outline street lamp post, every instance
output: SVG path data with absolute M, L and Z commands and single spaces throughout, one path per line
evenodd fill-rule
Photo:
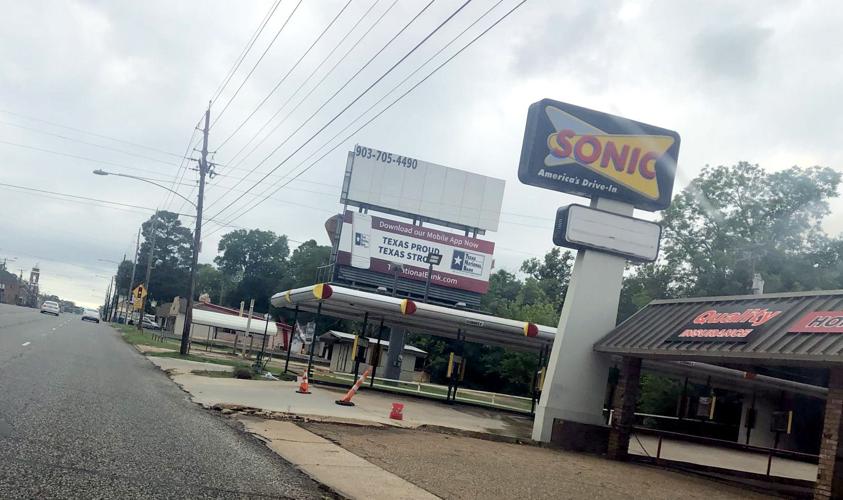
M 193 298 L 195 290 L 195 277 L 201 241 L 201 232 L 205 178 L 211 170 L 207 160 L 208 150 L 208 140 L 210 113 L 210 103 L 204 117 L 203 142 L 199 165 L 199 188 L 196 204 L 176 191 L 151 180 L 140 177 L 120 173 L 108 172 L 101 169 L 93 170 L 95 175 L 114 175 L 139 180 L 156 186 L 172 193 L 196 208 L 196 218 L 189 281 L 189 289 L 186 304 L 184 327 L 182 333 L 180 348 L 180 355 L 187 355 L 192 318 Z
M 430 251 L 424 260 L 429 264 L 429 267 L 426 279 L 424 295 L 423 302 L 426 303 L 428 302 L 429 291 L 432 275 L 433 266 L 440 264 L 442 258 L 441 254 Z

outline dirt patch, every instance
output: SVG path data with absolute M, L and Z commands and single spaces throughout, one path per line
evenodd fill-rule
M 639 464 L 621 463 L 590 455 L 563 452 L 544 448 L 415 430 L 388 428 L 378 429 L 312 422 L 299 425 L 338 444 L 349 451 L 443 498 L 485 499 L 490 498 L 624 499 L 633 498 L 664 499 L 759 499 L 768 497 L 723 484 Z

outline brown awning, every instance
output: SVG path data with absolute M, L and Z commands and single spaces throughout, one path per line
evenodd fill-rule
M 668 300 L 655 300 L 617 327 L 595 344 L 594 349 L 599 352 L 636 356 L 650 359 L 699 360 L 710 362 L 748 362 L 754 364 L 843 364 L 843 290 Z

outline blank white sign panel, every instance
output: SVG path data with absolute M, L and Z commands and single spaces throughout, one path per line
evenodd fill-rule
M 364 204 L 374 208 L 378 207 L 485 230 L 498 231 L 501 208 L 505 184 L 504 180 L 443 166 L 358 145 L 349 156 L 350 160 L 346 170 L 352 172 L 349 179 L 346 199 L 340 201 L 355 205 Z
M 621 216 L 598 210 L 578 205 L 570 205 L 568 212 L 568 220 L 566 232 L 566 240 L 572 243 L 580 245 L 638 257 L 645 260 L 652 261 L 657 257 L 661 232 L 661 228 L 658 224 L 648 221 Z

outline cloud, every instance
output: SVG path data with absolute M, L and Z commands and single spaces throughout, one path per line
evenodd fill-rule
M 772 30 L 749 25 L 722 25 L 708 28 L 696 35 L 694 42 L 694 54 L 702 70 L 710 77 L 720 77 L 731 82 L 752 82 L 758 77 L 761 63 L 764 59 L 763 51 L 772 34 Z
M 843 13 L 835 2 L 713 2 L 605 0 L 594 2 L 529 2 L 406 98 L 257 209 L 233 221 L 238 226 L 269 229 L 302 241 L 312 238 L 327 244 L 323 221 L 337 210 L 346 152 L 358 143 L 507 180 L 501 231 L 487 236 L 497 242 L 496 265 L 516 271 L 521 260 L 550 249 L 552 217 L 558 206 L 581 199 L 521 185 L 515 176 L 528 105 L 546 96 L 677 130 L 682 136 L 677 192 L 705 165 L 750 160 L 774 171 L 795 164 L 841 166 L 843 154 L 837 143 L 843 132 L 843 113 L 838 95 L 843 83 L 843 56 L 839 31 Z M 155 147 L 173 156 L 0 113 L 1 119 L 156 158 L 157 162 L 0 124 L 0 140 L 52 149 L 122 166 L 105 165 L 0 144 L 0 178 L 3 182 L 150 207 L 162 205 L 166 193 L 154 187 L 114 177 L 93 177 L 93 168 L 107 168 L 173 182 L 182 154 L 209 99 L 272 2 L 172 2 L 158 1 L 126 3 L 95 1 L 59 2 L 47 9 L 30 2 L 6 2 L 3 15 L 16 21 L 0 30 L 0 108 Z M 475 2 L 330 127 L 250 193 L 242 193 L 260 177 L 254 174 L 235 191 L 227 189 L 284 141 L 290 140 L 256 170 L 268 173 L 456 8 L 448 2 L 438 2 L 297 133 L 293 132 L 422 7 L 401 1 L 294 113 L 288 112 L 316 82 L 311 80 L 279 115 L 288 120 L 242 165 L 228 162 L 297 88 L 372 2 L 356 1 L 249 123 L 224 146 L 220 144 L 267 94 L 346 2 L 305 2 L 210 134 L 220 176 L 210 182 L 207 194 L 210 215 L 233 200 L 238 210 L 284 174 L 311 164 L 304 159 L 349 122 L 492 4 Z M 0 189 L 0 255 L 31 254 L 60 262 L 42 262 L 43 283 L 58 293 L 102 295 L 113 266 L 96 261 L 131 253 L 137 228 L 151 212 L 81 204 Z M 215 118 L 295 4 L 284 1 L 212 113 Z M 200 261 L 211 262 L 221 230 L 207 222 Z M 176 189 L 194 198 L 196 171 L 188 170 Z M 355 41 L 389 3 L 382 1 L 349 39 Z M 320 77 L 350 45 L 348 41 L 316 76 Z M 57 267 L 62 263 L 88 269 L 87 274 Z M 177 198 L 169 209 L 191 210 Z M 20 265 L 31 266 L 38 257 L 21 257 Z M 484 20 L 466 36 L 471 37 L 490 22 Z M 463 45 L 461 41 L 446 51 L 437 62 Z M 494 17 L 516 3 L 506 0 Z

